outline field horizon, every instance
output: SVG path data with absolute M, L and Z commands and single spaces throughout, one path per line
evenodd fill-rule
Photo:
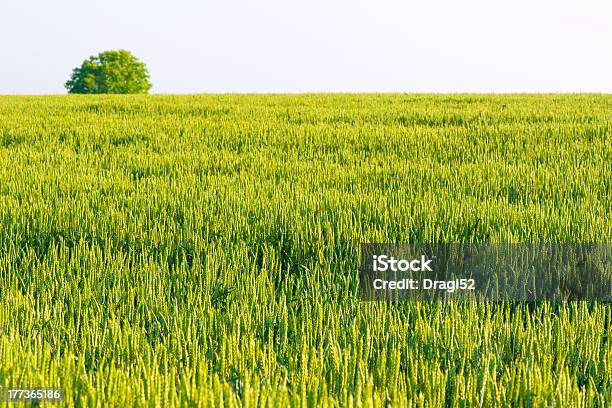
M 0 94 L 0 97 L 15 98 L 26 97 L 74 97 L 78 98 L 97 97 L 113 97 L 120 98 L 143 97 L 189 97 L 198 96 L 202 97 L 227 96 L 241 96 L 250 97 L 259 96 L 293 96 L 297 97 L 318 96 L 391 96 L 407 95 L 434 97 L 454 96 L 458 97 L 481 96 L 499 97 L 508 96 L 610 96 L 612 93 L 608 92 L 596 92 L 592 91 L 582 92 L 579 91 L 571 92 L 562 91 L 558 92 L 547 91 L 543 92 L 523 92 L 519 91 L 505 92 L 472 92 L 468 91 L 454 92 L 414 92 L 392 91 L 340 91 L 336 92 L 320 91 L 301 91 L 299 92 L 208 92 L 178 93 L 150 92 L 146 94 L 72 94 L 60 93 L 38 94 Z

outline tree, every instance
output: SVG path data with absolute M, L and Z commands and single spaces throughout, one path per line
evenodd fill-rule
M 70 78 L 65 85 L 69 93 L 80 94 L 94 94 L 109 93 L 114 94 L 147 93 L 151 88 L 148 72 L 145 65 L 128 51 L 124 50 L 105 51 L 84 61 L 81 66 L 74 69 Z

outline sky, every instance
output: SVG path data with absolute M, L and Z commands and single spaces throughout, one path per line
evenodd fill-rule
M 595 92 L 612 93 L 612 0 L 286 0 L 175 0 L 171 1 L 143 0 L 1 0 L 0 5 L 0 94 L 61 94 L 73 68 L 90 56 L 105 50 L 127 49 L 148 65 L 154 93 L 231 93 L 368 92 Z

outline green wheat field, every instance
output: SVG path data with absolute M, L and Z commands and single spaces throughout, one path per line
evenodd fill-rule
M 365 302 L 358 295 L 361 242 L 519 242 L 608 243 L 612 241 L 612 95 L 510 95 L 314 94 L 308 95 L 86 96 L 0 97 L 0 387 L 61 387 L 67 391 L 62 406 L 332 406 L 351 407 L 408 406 L 453 407 L 528 406 L 607 407 L 612 405 L 612 305 L 603 303 Z

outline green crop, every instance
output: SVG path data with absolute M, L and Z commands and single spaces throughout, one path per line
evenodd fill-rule
M 0 387 L 65 387 L 65 405 L 72 406 L 447 406 L 612 406 L 612 306 L 603 303 L 579 302 L 553 304 L 422 302 L 387 303 L 360 301 L 357 288 L 361 242 L 610 242 L 612 237 L 611 170 L 612 100 L 611 95 L 338 95 L 98 96 L 0 97 Z

